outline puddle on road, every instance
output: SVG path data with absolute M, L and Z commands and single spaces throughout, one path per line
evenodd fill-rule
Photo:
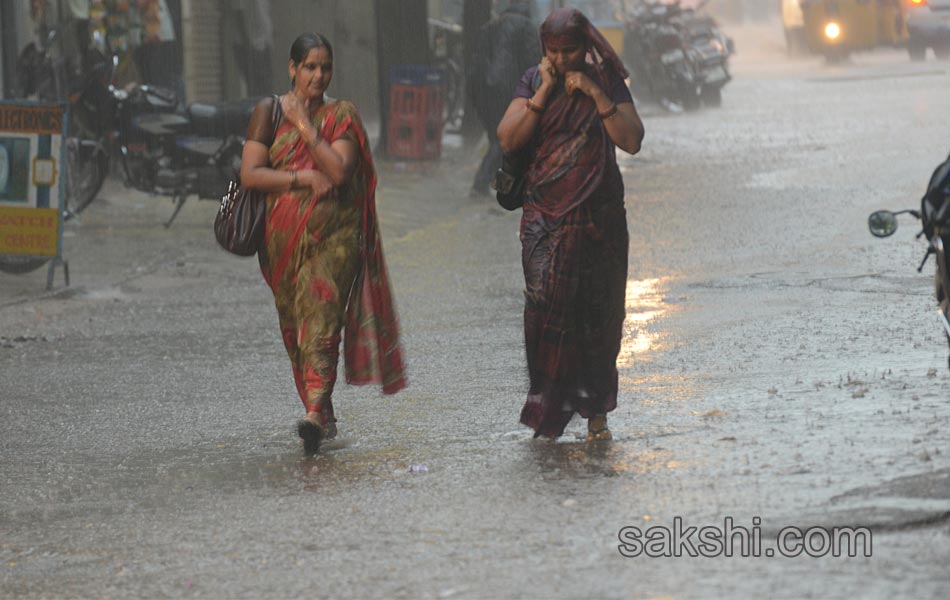
M 49 500 L 68 512 L 69 506 L 109 505 L 117 496 L 135 504 L 156 507 L 179 504 L 182 497 L 218 496 L 260 490 L 270 493 L 296 493 L 318 487 L 323 491 L 337 487 L 345 487 L 367 479 L 377 480 L 407 473 L 411 451 L 407 446 L 397 445 L 368 450 L 356 448 L 357 443 L 342 438 L 327 443 L 319 455 L 307 458 L 301 454 L 296 440 L 264 445 L 265 450 L 249 447 L 245 440 L 179 448 L 162 452 L 146 452 L 127 457 L 116 463 L 84 459 L 68 468 L 69 478 L 52 478 L 42 483 Z M 97 485 L 89 487 L 78 483 L 95 481 Z
M 104 287 L 106 288 L 91 289 L 87 290 L 83 296 L 84 298 L 96 301 L 105 300 L 120 301 L 129 299 L 129 296 L 126 291 L 118 287 Z
M 883 69 L 877 68 L 856 73 L 846 72 L 835 72 L 824 76 L 805 78 L 806 82 L 825 83 L 856 82 L 880 80 L 913 78 L 918 77 L 941 77 L 947 75 L 948 71 L 941 68 L 931 68 L 911 69 L 903 66 L 898 69 Z
M 679 307 L 686 299 L 681 297 L 667 297 L 665 294 L 671 277 L 636 280 L 628 280 L 626 290 L 626 315 L 620 353 L 617 360 L 618 370 L 631 366 L 635 359 L 642 360 L 650 351 L 662 350 L 661 336 L 650 327 L 656 320 Z
M 614 477 L 625 475 L 641 475 L 666 471 L 670 472 L 690 467 L 689 463 L 676 458 L 671 450 L 664 448 L 644 448 L 641 443 L 627 443 L 623 440 L 615 440 L 610 443 L 554 443 L 534 442 L 527 444 L 528 453 L 544 478 L 553 477 L 556 481 L 563 478 Z

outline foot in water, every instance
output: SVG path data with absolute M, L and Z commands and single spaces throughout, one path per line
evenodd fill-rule
M 320 414 L 317 412 L 312 412 L 307 414 L 307 418 L 298 421 L 297 428 L 298 435 L 303 441 L 305 455 L 310 456 L 317 454 L 320 444 L 327 436 L 326 428 L 320 422 Z

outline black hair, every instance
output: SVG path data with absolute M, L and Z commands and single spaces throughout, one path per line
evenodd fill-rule
M 303 33 L 296 38 L 291 47 L 290 54 L 290 58 L 295 65 L 299 65 L 307 56 L 311 50 L 319 48 L 326 48 L 331 60 L 333 59 L 333 52 L 331 44 L 322 34 L 316 33 Z

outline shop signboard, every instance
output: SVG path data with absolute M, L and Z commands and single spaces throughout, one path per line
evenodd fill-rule
M 0 102 L 0 260 L 52 259 L 48 278 L 50 285 L 55 264 L 65 264 L 62 258 L 63 209 L 65 202 L 65 139 L 66 115 L 63 106 L 28 102 Z

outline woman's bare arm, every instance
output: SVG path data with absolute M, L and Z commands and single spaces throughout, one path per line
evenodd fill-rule
M 540 115 L 528 109 L 524 98 L 515 98 L 511 102 L 498 126 L 497 133 L 502 150 L 507 153 L 515 151 L 526 145 L 532 137 L 540 119 Z
M 639 152 L 644 135 L 644 126 L 632 102 L 626 102 L 617 105 L 617 110 L 614 115 L 603 120 L 607 133 L 616 146 L 632 155 Z
M 359 150 L 357 144 L 348 138 L 339 138 L 331 144 L 318 135 L 315 129 L 311 125 L 312 137 L 302 134 L 307 142 L 308 149 L 316 164 L 321 171 L 325 172 L 332 183 L 338 187 L 348 182 L 354 173 L 359 160 Z
M 594 101 L 597 111 L 602 117 L 605 128 L 609 136 L 616 146 L 631 154 L 639 152 L 644 134 L 643 124 L 632 102 L 626 102 L 619 104 L 615 104 L 599 85 L 584 73 L 579 71 L 566 73 L 565 80 L 565 87 L 569 94 L 578 92 L 586 94 Z
M 267 193 L 271 192 L 284 191 L 290 189 L 294 176 L 291 172 L 280 171 L 270 168 L 268 162 L 268 148 L 265 144 L 252 140 L 245 141 L 242 156 L 240 178 L 242 187 Z
M 497 134 L 503 151 L 510 152 L 520 149 L 529 142 L 540 120 L 540 116 L 544 109 L 556 83 L 554 68 L 548 58 L 544 57 L 539 65 L 538 70 L 541 79 L 541 83 L 530 100 L 523 98 L 514 98 L 509 105 L 497 128 Z
M 270 121 L 274 102 L 268 98 L 258 103 L 250 120 L 246 135 L 246 141 L 243 148 L 240 175 L 241 184 L 243 188 L 265 192 L 273 192 L 286 190 L 290 188 L 294 176 L 289 172 L 278 171 L 270 168 L 268 155 L 269 149 L 267 145 L 257 139 L 264 138 L 274 133 L 266 128 Z
M 303 188 L 308 187 L 318 196 L 324 196 L 335 186 L 328 176 L 316 170 L 286 171 L 273 169 L 269 165 L 269 146 L 253 138 L 261 137 L 262 124 L 270 121 L 273 104 L 264 99 L 257 106 L 248 127 L 247 137 L 242 154 L 240 177 L 242 187 L 267 193 L 288 191 L 292 188 Z M 262 132 L 273 136 L 273 132 Z
M 354 173 L 359 160 L 359 149 L 356 142 L 344 136 L 331 143 L 321 137 L 319 131 L 315 128 L 298 98 L 292 94 L 287 94 L 281 100 L 285 117 L 297 128 L 313 159 L 318 170 L 324 172 L 337 188 L 348 182 Z
M 242 163 L 240 177 L 242 187 L 267 193 L 287 191 L 291 189 L 310 188 L 315 195 L 323 197 L 336 187 L 328 176 L 317 170 L 286 171 L 269 168 L 268 147 L 262 143 L 249 139 L 245 144 L 242 155 Z

